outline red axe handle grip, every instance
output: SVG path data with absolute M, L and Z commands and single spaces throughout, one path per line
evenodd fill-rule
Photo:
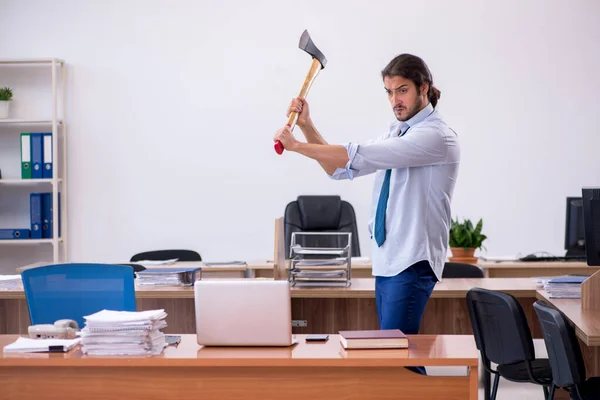
M 306 98 L 310 88 L 314 80 L 322 68 L 322 66 L 319 60 L 314 57 L 309 71 L 305 78 L 303 85 L 299 93 L 298 97 L 302 98 Z M 296 124 L 299 115 L 295 112 L 291 112 L 287 124 L 290 128 L 292 132 Z M 282 154 L 284 149 L 283 145 L 280 141 L 276 141 L 274 145 L 275 150 L 278 154 Z

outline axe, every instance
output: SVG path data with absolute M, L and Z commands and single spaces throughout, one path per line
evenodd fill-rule
M 318 73 L 321 69 L 325 68 L 327 61 L 326 57 L 323 54 L 313 43 L 310 36 L 306 30 L 304 30 L 299 41 L 299 48 L 303 50 L 313 57 L 312 63 L 308 73 L 306 76 L 298 97 L 305 98 L 306 97 L 311 86 Z M 287 124 L 293 132 L 298 116 L 297 112 L 292 112 L 289 117 Z M 283 145 L 279 140 L 274 145 L 275 150 L 278 154 L 282 154 L 284 149 Z

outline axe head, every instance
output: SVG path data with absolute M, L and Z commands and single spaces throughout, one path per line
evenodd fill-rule
M 321 69 L 325 68 L 327 61 L 326 57 L 323 54 L 314 44 L 311 39 L 310 35 L 308 34 L 307 30 L 304 30 L 299 41 L 299 48 L 303 50 L 319 61 L 321 65 Z

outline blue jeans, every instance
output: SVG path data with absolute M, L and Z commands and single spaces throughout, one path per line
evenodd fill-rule
M 416 263 L 400 273 L 391 277 L 375 276 L 375 289 L 376 305 L 380 329 L 399 329 L 406 334 L 417 334 L 419 329 L 425 306 L 437 281 L 436 277 L 428 261 L 424 260 Z M 411 371 L 426 374 L 424 367 L 409 367 Z

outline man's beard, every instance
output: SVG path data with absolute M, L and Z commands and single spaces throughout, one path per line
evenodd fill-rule
M 397 118 L 399 121 L 404 122 L 410 119 L 416 115 L 422 108 L 423 102 L 421 98 L 422 97 L 417 97 L 417 98 L 413 106 L 410 110 L 408 110 L 407 116 L 402 118 L 402 119 L 398 117 Z

